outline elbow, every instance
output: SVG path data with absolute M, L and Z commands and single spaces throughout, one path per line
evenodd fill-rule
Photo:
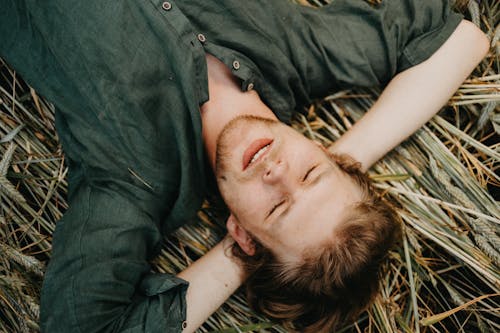
M 476 58 L 478 63 L 488 54 L 490 47 L 490 41 L 486 34 L 472 22 L 465 20 L 461 21 L 465 26 L 465 32 L 468 36 L 468 40 L 472 43 L 468 45 L 473 49 L 471 50 Z
M 490 40 L 485 33 L 475 26 L 477 37 L 477 44 L 478 52 L 480 56 L 481 60 L 487 55 L 490 49 Z

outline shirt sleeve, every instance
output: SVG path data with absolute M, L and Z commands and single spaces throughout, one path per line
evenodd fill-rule
M 311 96 L 320 96 L 334 89 L 355 86 L 383 86 L 396 74 L 429 58 L 448 38 L 462 19 L 461 15 L 451 11 L 447 0 L 384 0 L 378 5 L 372 5 L 363 0 L 334 0 L 330 4 L 317 9 L 300 6 L 300 24 L 296 25 L 296 32 L 301 45 L 295 49 L 303 49 L 303 57 L 297 59 L 303 80 L 308 84 Z
M 181 332 L 186 313 L 187 282 L 168 274 L 153 274 L 148 262 L 157 254 L 165 228 L 178 226 L 173 221 L 187 221 L 185 217 L 195 213 L 200 200 L 191 183 L 203 183 L 197 175 L 196 153 L 202 150 L 202 145 L 191 128 L 198 120 L 180 104 L 182 93 L 167 77 L 172 74 L 167 47 L 175 37 L 168 33 L 157 9 L 147 2 L 128 1 L 110 2 L 94 1 L 76 2 L 60 1 L 40 2 L 11 0 L 3 2 L 0 12 L 0 53 L 40 92 L 55 104 L 58 133 L 65 151 L 65 161 L 69 163 L 69 208 L 58 222 L 52 239 L 53 249 L 41 292 L 40 325 L 42 332 L 131 332 Z
M 166 274 L 152 274 L 146 258 L 150 257 L 161 240 L 161 235 L 156 224 L 142 211 L 131 202 L 112 189 L 112 184 L 108 184 L 104 187 L 82 183 L 72 196 L 68 210 L 58 223 L 54 235 L 52 259 L 45 277 L 42 293 L 41 328 L 43 332 L 181 332 L 186 313 L 185 294 L 188 286 L 187 282 L 174 276 Z

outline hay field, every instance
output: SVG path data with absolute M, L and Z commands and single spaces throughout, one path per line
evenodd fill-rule
M 428 124 L 373 167 L 369 172 L 375 183 L 397 206 L 404 223 L 403 237 L 398 248 L 391 253 L 381 288 L 381 295 L 372 307 L 343 332 L 500 332 L 500 209 L 498 204 L 500 179 L 498 171 L 500 158 L 500 3 L 496 0 L 468 1 L 455 1 L 455 8 L 481 28 L 491 39 L 491 51 L 440 112 Z M 54 108 L 25 83 L 6 63 L 0 60 L 0 332 L 38 332 L 39 294 L 45 268 L 50 257 L 52 233 L 58 220 L 66 209 L 67 170 L 54 126 Z M 369 108 L 380 92 L 375 90 L 351 90 L 338 92 L 309 107 L 307 117 L 302 116 L 295 118 L 294 127 L 305 135 L 326 145 L 337 139 Z M 167 237 L 161 254 L 153 263 L 154 271 L 174 273 L 180 271 L 204 253 L 224 235 L 223 221 L 219 212 L 207 203 L 200 209 L 198 222 Z M 241 293 L 237 293 L 200 328 L 199 332 L 286 332 L 283 328 L 251 313 Z M 315 0 L 309 4 L 322 5 Z

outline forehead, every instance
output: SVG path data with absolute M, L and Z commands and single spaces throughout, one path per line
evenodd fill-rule
M 304 249 L 321 243 L 329 237 L 333 237 L 333 230 L 341 222 L 351 206 L 361 200 L 362 195 L 361 190 L 350 177 L 336 167 L 332 167 L 317 184 L 310 188 L 305 189 L 298 194 L 288 212 L 274 221 L 270 227 L 276 246 L 275 251 L 284 256 L 299 255 Z

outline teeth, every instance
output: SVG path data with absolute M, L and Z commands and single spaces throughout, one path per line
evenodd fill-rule
M 249 164 L 251 164 L 256 160 L 269 148 L 269 144 L 265 146 L 260 149 L 252 158 Z

